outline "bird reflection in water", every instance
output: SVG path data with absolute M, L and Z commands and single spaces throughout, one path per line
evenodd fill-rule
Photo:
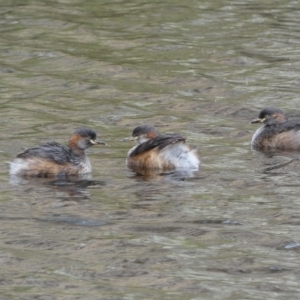
M 129 175 L 129 177 L 139 179 L 145 181 L 166 181 L 175 182 L 184 181 L 190 178 L 192 178 L 196 177 L 199 172 L 199 170 L 180 170 L 166 171 L 164 172 L 160 170 L 147 169 L 139 168 L 131 168 Z
M 37 186 L 44 187 L 55 193 L 55 199 L 58 199 L 62 201 L 73 201 L 78 202 L 90 199 L 90 195 L 89 188 L 100 188 L 105 186 L 105 181 L 93 180 L 91 174 L 87 174 L 85 175 L 63 178 L 37 178 L 33 177 L 26 178 L 18 176 L 10 176 L 10 184 L 21 189 L 36 188 Z

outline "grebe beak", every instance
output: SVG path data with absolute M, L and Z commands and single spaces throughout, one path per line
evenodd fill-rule
M 104 141 L 98 140 L 99 139 L 93 140 L 91 138 L 90 142 L 94 145 L 98 144 L 107 145 Z
M 266 118 L 261 119 L 259 118 L 255 119 L 250 122 L 250 124 L 259 123 L 263 123 L 264 122 Z
M 132 136 L 122 139 L 122 141 L 136 141 L 138 137 L 135 137 Z

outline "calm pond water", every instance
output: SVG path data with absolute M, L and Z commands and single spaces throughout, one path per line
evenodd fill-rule
M 299 94 L 300 90 L 300 5 L 298 1 L 226 1 L 166 0 L 149 2 L 140 0 L 119 1 L 47 0 L 2 0 L 0 6 L 0 94 L 1 145 L 0 198 L 0 299 L 131 299 L 298 299 L 300 290 L 300 208 L 299 161 L 284 155 L 264 155 L 250 150 L 251 137 L 257 126 L 248 124 L 264 106 L 278 106 L 289 115 L 300 116 Z M 93 178 L 65 181 L 28 179 L 16 181 L 8 177 L 8 162 L 24 149 L 51 140 L 65 143 L 74 129 L 81 126 L 92 127 L 109 146 L 90 148 L 89 154 L 93 167 Z M 152 174 L 138 176 L 125 168 L 125 157 L 132 144 L 121 140 L 130 135 L 135 126 L 144 123 L 155 125 L 161 132 L 176 132 L 186 136 L 191 144 L 198 146 L 203 168 L 192 177 Z

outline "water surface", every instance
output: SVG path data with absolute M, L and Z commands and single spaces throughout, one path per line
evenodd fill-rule
M 0 223 L 0 289 L 1 299 L 274 299 L 297 299 L 299 292 L 300 208 L 299 161 L 287 155 L 255 153 L 250 148 L 251 137 L 257 126 L 248 124 L 264 106 L 278 106 L 289 115 L 300 116 L 299 99 L 299 3 L 295 1 L 184 1 L 95 1 L 68 0 L 64 1 L 2 1 L 0 25 L 0 118 L 1 122 Z M 93 178 L 66 181 L 25 179 L 16 181 L 9 178 L 7 162 L 27 147 L 54 140 L 65 144 L 74 129 L 81 126 L 92 127 L 109 146 L 88 149 L 93 168 Z M 139 176 L 125 168 L 125 157 L 132 144 L 121 140 L 130 135 L 134 127 L 144 123 L 152 124 L 162 132 L 179 133 L 187 137 L 189 142 L 198 147 L 202 162 L 201 170 L 190 177 L 179 174 Z

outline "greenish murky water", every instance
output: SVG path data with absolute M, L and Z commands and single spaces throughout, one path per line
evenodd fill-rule
M 289 115 L 300 115 L 299 88 L 300 76 L 299 49 L 300 4 L 296 1 L 151 1 L 84 1 L 80 0 L 42 1 L 0 1 L 0 103 L 1 139 L 0 156 L 2 167 L 0 171 L 0 299 L 127 299 L 297 299 L 299 294 L 300 209 L 299 162 L 286 156 L 272 156 L 253 152 L 250 148 L 251 137 L 257 126 L 248 124 L 264 106 L 278 106 Z M 93 167 L 93 179 L 68 181 L 26 179 L 15 181 L 8 177 L 8 162 L 24 149 L 48 141 L 66 142 L 74 129 L 81 126 L 92 127 L 109 146 L 92 148 L 88 151 Z M 192 177 L 154 174 L 140 177 L 125 168 L 125 157 L 132 144 L 121 140 L 130 135 L 134 127 L 144 122 L 154 125 L 162 132 L 177 132 L 187 137 L 190 144 L 198 146 L 203 168 Z

